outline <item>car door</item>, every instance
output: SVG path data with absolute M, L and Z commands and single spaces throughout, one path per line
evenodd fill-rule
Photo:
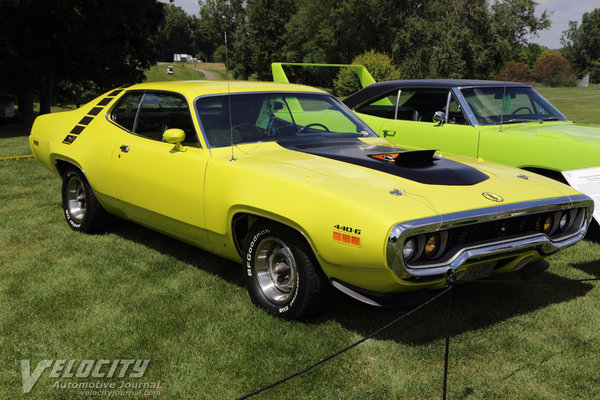
M 205 231 L 203 191 L 205 169 L 210 155 L 199 143 L 187 102 L 184 97 L 174 93 L 158 92 L 130 92 L 125 95 L 110 114 L 111 120 L 121 128 L 121 136 L 113 152 L 110 167 L 110 171 L 114 196 L 121 205 L 121 209 L 127 218 L 203 247 L 208 242 Z M 182 149 L 178 151 L 175 146 L 162 140 L 163 131 L 172 128 L 183 129 L 186 135 Z
M 435 149 L 445 152 L 453 153 L 476 157 L 479 137 L 477 129 L 470 125 L 451 90 L 447 89 L 427 88 L 401 88 L 357 107 L 355 111 L 381 135 L 390 141 L 400 146 L 406 146 L 429 149 Z M 442 122 L 434 121 L 434 115 L 439 111 L 443 117 Z

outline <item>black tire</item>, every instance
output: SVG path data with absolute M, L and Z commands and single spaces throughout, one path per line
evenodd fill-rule
M 244 248 L 243 273 L 247 289 L 254 304 L 266 310 L 271 313 L 290 320 L 302 320 L 321 313 L 326 308 L 329 286 L 327 279 L 321 271 L 311 249 L 297 232 L 285 227 L 271 223 L 259 223 L 254 225 L 246 237 Z
M 75 168 L 68 168 L 64 173 L 62 177 L 62 204 L 65 217 L 70 228 L 76 231 L 86 233 L 101 233 L 106 231 L 110 227 L 111 217 L 100 204 L 97 199 L 85 177 L 81 171 Z

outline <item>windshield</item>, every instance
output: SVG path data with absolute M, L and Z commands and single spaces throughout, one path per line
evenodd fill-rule
M 287 140 L 302 137 L 314 136 L 333 137 L 371 137 L 377 135 L 333 97 L 327 94 L 305 93 L 249 93 L 200 97 L 195 103 L 203 133 L 211 147 L 221 147 L 233 144 Z M 231 104 L 231 113 L 228 109 Z
M 474 114 L 480 125 L 491 125 L 503 123 L 511 123 L 537 121 L 566 120 L 565 116 L 560 113 L 557 109 L 533 89 L 529 87 L 505 87 L 471 88 L 461 89 L 461 91 Z

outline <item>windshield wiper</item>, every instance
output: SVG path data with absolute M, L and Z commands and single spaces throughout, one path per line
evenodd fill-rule
M 509 124 L 511 123 L 526 122 L 542 122 L 542 120 L 536 119 L 524 119 L 514 118 L 516 119 L 511 119 L 497 122 L 493 125 Z
M 559 117 L 553 116 L 551 117 L 547 117 L 538 119 L 541 121 L 560 121 L 567 120 Z

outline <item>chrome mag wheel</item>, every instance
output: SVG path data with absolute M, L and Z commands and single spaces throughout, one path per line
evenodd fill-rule
M 85 217 L 86 211 L 86 194 L 84 185 L 81 179 L 77 176 L 72 176 L 68 182 L 66 190 L 67 203 L 67 207 L 72 219 L 77 223 L 81 223 Z
M 281 240 L 275 237 L 267 237 L 258 244 L 255 257 L 255 270 L 257 282 L 260 289 L 263 293 L 273 304 L 282 305 L 288 303 L 293 297 L 297 283 L 297 268 L 296 261 L 290 248 Z

